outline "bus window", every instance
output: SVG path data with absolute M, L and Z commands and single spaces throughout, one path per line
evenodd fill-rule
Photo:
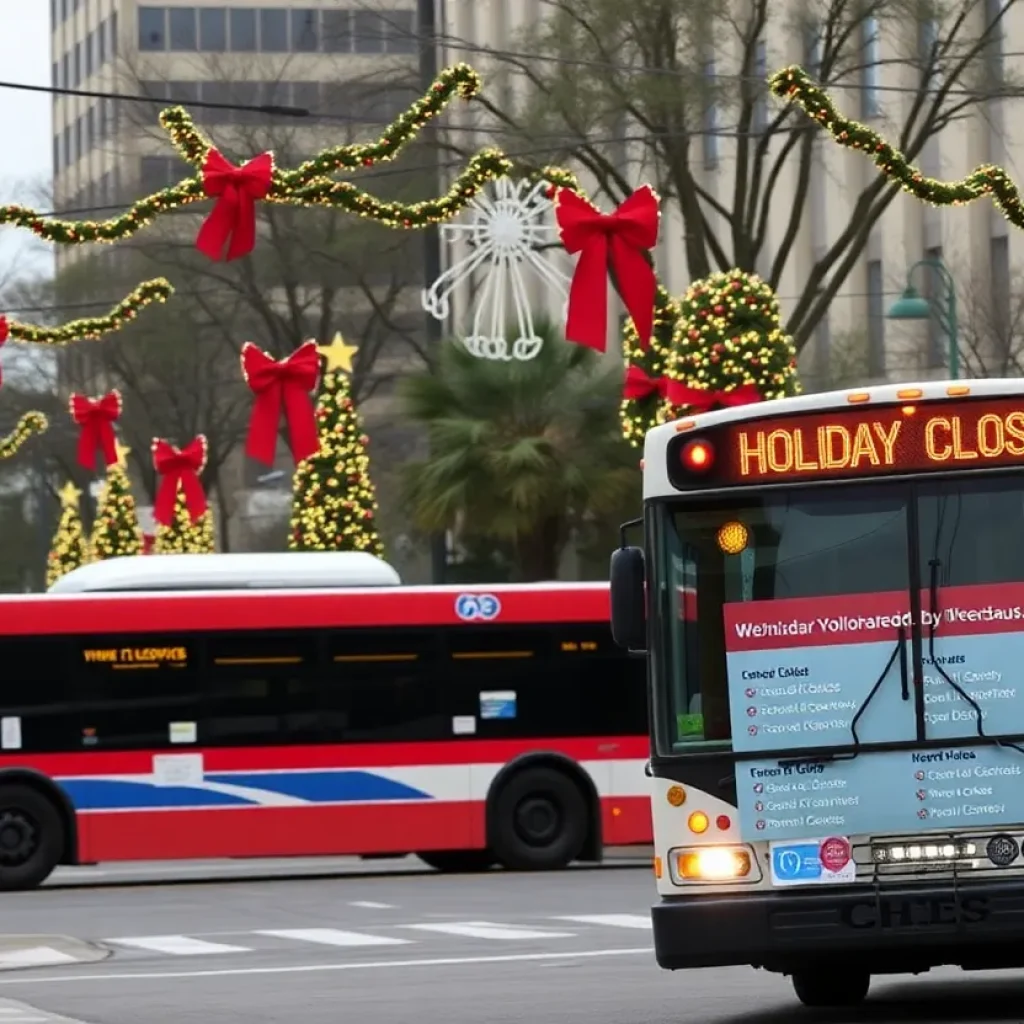
M 74 642 L 75 676 L 81 702 L 80 734 L 79 745 L 84 748 L 119 749 L 159 748 L 170 745 L 188 733 L 188 725 L 195 726 L 199 718 L 198 675 L 196 641 L 193 637 L 149 635 L 128 635 L 80 639 Z
M 960 479 L 925 485 L 919 489 L 920 586 L 927 594 L 933 582 L 940 587 L 1024 582 L 1024 486 L 1019 477 L 1002 478 Z
M 310 634 L 251 634 L 209 637 L 206 646 L 201 743 L 218 745 L 263 745 L 291 742 L 315 742 L 322 733 L 317 695 L 318 679 L 323 675 L 315 638 Z
M 334 739 L 354 742 L 423 741 L 444 739 L 452 737 L 451 713 L 447 711 L 435 629 L 405 630 L 380 629 L 337 632 L 329 640 L 330 671 L 320 699 L 326 713 L 336 723 L 337 733 Z
M 909 592 L 906 490 L 901 484 L 876 487 L 828 488 L 812 491 L 768 492 L 762 495 L 688 504 L 666 512 L 666 564 L 660 567 L 662 598 L 668 602 L 665 619 L 670 660 L 665 677 L 668 693 L 656 694 L 656 701 L 669 705 L 659 718 L 670 725 L 658 742 L 667 751 L 702 742 L 726 743 L 731 739 L 723 607 L 726 603 L 867 593 Z
M 74 750 L 81 736 L 78 709 L 72 684 L 71 649 L 67 642 L 50 640 L 10 638 L 6 641 L 7 668 L 0 676 L 0 754 L 12 751 L 42 752 Z

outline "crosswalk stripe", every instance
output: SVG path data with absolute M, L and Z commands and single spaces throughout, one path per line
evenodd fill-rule
M 220 954 L 242 952 L 253 952 L 249 947 L 207 941 L 183 935 L 155 935 L 153 936 L 111 938 L 103 941 L 122 946 L 181 956 Z
M 429 924 L 405 925 L 401 927 L 436 933 L 488 940 L 520 940 L 550 938 L 565 938 L 574 937 L 574 933 L 549 930 L 541 931 L 524 927 L 500 925 L 487 922 L 472 921 Z
M 560 916 L 552 919 L 556 920 L 614 927 L 651 930 L 651 918 L 646 915 L 622 914 L 605 914 L 603 915 L 588 915 Z
M 0 952 L 0 967 L 44 966 L 77 962 L 77 958 L 73 956 L 49 947 L 31 947 Z
M 265 936 L 343 947 L 392 945 L 409 944 L 412 940 L 345 931 L 329 928 L 312 928 L 308 929 L 261 930 L 254 933 Z

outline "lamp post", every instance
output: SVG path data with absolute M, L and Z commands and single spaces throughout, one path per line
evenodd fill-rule
M 928 320 L 934 315 L 945 331 L 948 341 L 948 362 L 950 378 L 954 380 L 958 379 L 960 366 L 956 288 L 952 274 L 941 259 L 922 259 L 913 264 L 907 272 L 907 284 L 901 296 L 889 309 L 887 317 L 894 320 Z M 938 296 L 934 303 L 920 295 L 911 283 L 914 272 L 918 267 L 928 267 L 935 273 L 942 285 L 945 295 L 945 302 Z

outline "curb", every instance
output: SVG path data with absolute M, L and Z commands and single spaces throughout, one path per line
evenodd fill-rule
M 99 962 L 111 956 L 111 950 L 97 944 L 63 935 L 14 934 L 0 936 L 0 972 L 83 963 Z

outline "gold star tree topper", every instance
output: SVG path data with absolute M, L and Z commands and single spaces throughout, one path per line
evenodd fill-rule
M 77 505 L 82 493 L 81 489 L 78 489 L 73 482 L 69 480 L 59 492 L 61 504 L 65 507 Z
M 131 448 L 121 443 L 119 439 L 115 443 L 116 461 L 115 465 L 120 468 L 127 469 L 127 457 L 131 452 Z
M 327 372 L 335 372 L 339 370 L 346 373 L 351 374 L 353 369 L 352 362 L 354 356 L 358 350 L 357 346 L 347 345 L 339 331 L 334 337 L 330 345 L 318 346 L 318 352 L 327 359 Z

